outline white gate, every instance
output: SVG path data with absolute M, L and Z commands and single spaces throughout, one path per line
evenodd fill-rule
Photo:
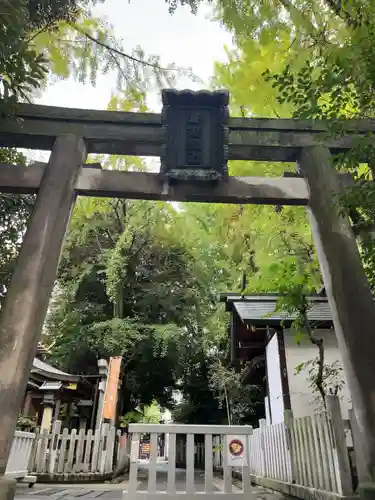
M 5 477 L 14 479 L 27 481 L 31 483 L 35 482 L 36 478 L 28 475 L 31 470 L 30 461 L 34 442 L 37 434 L 27 432 L 15 431 L 15 433 L 5 473 Z
M 160 424 L 130 424 L 129 429 L 132 439 L 129 482 L 128 490 L 124 492 L 124 500 L 152 500 L 168 496 L 172 499 L 181 498 L 181 494 L 185 500 L 196 500 L 197 496 L 205 500 L 239 500 L 246 495 L 247 499 L 251 500 L 252 496 L 250 480 L 248 436 L 252 433 L 252 426 L 227 426 Z M 243 468 L 242 488 L 232 485 L 232 467 L 228 462 L 228 436 L 240 436 L 245 444 L 246 459 Z M 139 460 L 139 450 L 140 436 L 145 433 L 149 433 L 151 446 L 150 458 L 147 462 Z M 196 448 L 195 439 L 204 440 L 204 473 L 196 470 L 195 463 Z M 158 459 L 158 438 L 159 434 L 165 434 L 165 440 L 168 444 L 167 456 L 165 461 Z M 176 468 L 176 443 L 181 443 L 182 439 L 185 458 L 184 470 Z M 218 479 L 214 474 L 214 455 L 216 459 L 219 447 L 223 479 Z M 145 471 L 148 471 L 148 477 L 145 481 Z

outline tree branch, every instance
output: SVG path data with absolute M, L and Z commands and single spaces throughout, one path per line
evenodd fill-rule
M 349 13 L 345 11 L 342 7 L 342 3 L 341 0 L 325 0 L 326 5 L 341 19 L 350 27 L 353 28 L 357 28 L 359 24 L 357 20 L 352 18 Z
M 302 312 L 304 328 L 312 344 L 318 348 L 319 355 L 318 356 L 318 371 L 317 375 L 315 379 L 315 384 L 322 398 L 324 407 L 326 408 L 326 395 L 324 387 L 324 342 L 322 338 L 318 339 L 313 336 L 313 333 L 308 320 L 306 310 Z
M 124 232 L 125 228 L 125 224 L 123 220 L 125 221 L 126 215 L 126 200 L 123 200 L 117 199 L 115 205 L 111 204 L 113 208 L 114 212 L 118 225 L 118 230 L 121 235 Z M 119 214 L 119 206 L 121 206 L 124 219 L 122 220 Z
M 110 231 L 106 228 L 103 230 L 112 244 L 114 248 L 116 245 L 116 241 L 115 241 L 110 233 Z
M 177 68 L 168 68 L 162 67 L 156 64 L 145 61 L 129 54 L 123 52 L 99 40 L 85 31 L 83 30 L 73 23 L 70 22 L 69 25 L 75 30 L 79 33 L 84 36 L 91 41 L 104 48 L 108 50 L 114 58 L 114 53 L 122 57 L 151 68 L 156 69 L 160 71 L 170 71 L 172 70 L 177 71 Z

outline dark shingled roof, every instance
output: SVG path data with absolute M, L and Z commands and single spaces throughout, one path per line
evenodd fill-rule
M 242 321 L 256 325 L 270 325 L 280 324 L 280 322 L 291 322 L 295 319 L 296 315 L 280 312 L 282 311 L 275 312 L 277 300 L 280 297 L 276 294 L 254 295 L 246 295 L 244 296 L 232 294 L 221 294 L 220 301 L 225 302 L 228 310 L 236 310 Z M 310 307 L 307 314 L 310 321 L 320 322 L 326 324 L 332 324 L 332 314 L 326 297 L 318 296 L 309 296 L 308 300 Z

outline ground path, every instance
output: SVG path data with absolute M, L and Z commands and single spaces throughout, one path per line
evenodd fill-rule
M 128 488 L 128 483 L 126 480 L 118 484 L 106 483 L 68 484 L 69 483 L 50 484 L 42 484 L 38 483 L 31 489 L 26 485 L 21 484 L 17 486 L 17 491 L 15 500 L 115 500 L 121 500 L 122 496 L 122 492 Z M 253 487 L 252 492 L 254 496 L 254 500 L 282 500 L 282 495 L 268 492 L 261 488 Z M 166 488 L 167 476 L 167 469 L 165 465 L 161 464 L 157 468 L 157 491 L 164 491 Z M 177 491 L 184 491 L 186 483 L 186 471 L 183 469 L 176 469 L 176 487 Z M 204 492 L 204 471 L 195 471 L 195 487 L 196 491 Z M 139 476 L 138 491 L 147 490 L 147 471 L 141 467 Z M 223 480 L 219 477 L 214 477 L 214 491 L 223 491 Z M 234 483 L 232 491 L 236 491 L 237 487 Z

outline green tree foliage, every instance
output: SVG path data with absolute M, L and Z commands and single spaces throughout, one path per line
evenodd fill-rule
M 1 79 L 0 96 L 2 100 L 1 112 L 11 112 L 16 101 L 29 99 L 32 93 L 41 87 L 47 75 L 49 69 L 48 64 L 52 57 L 46 58 L 46 47 L 36 43 L 36 39 L 47 33 L 50 41 L 56 39 L 59 31 L 59 22 L 74 23 L 83 14 L 83 9 L 93 3 L 87 0 L 58 0 L 54 1 L 36 0 L 4 0 L 1 5 L 0 20 L 0 63 Z
M 14 105 L 19 98 L 24 99 L 34 88 L 38 88 L 45 75 L 46 70 L 44 57 L 41 53 L 37 54 L 33 48 L 29 46 L 27 39 L 28 33 L 29 17 L 25 2 L 22 0 L 4 0 L 1 5 L 0 22 L 0 70 L 1 74 L 0 91 L 0 112 L 3 113 L 9 110 L 4 107 L 4 99 L 9 106 Z
M 41 30 L 48 29 L 55 26 L 60 21 L 74 22 L 80 14 L 83 8 L 96 3 L 95 1 L 89 0 L 26 0 L 24 4 L 28 14 L 28 19 L 30 30 L 36 29 Z
M 43 51 L 48 58 L 50 71 L 52 76 L 65 79 L 71 77 L 82 83 L 88 83 L 95 86 L 98 75 L 112 72 L 116 81 L 116 86 L 119 91 L 127 91 L 132 95 L 143 94 L 155 85 L 159 87 L 168 87 L 174 85 L 178 76 L 185 75 L 194 77 L 190 69 L 182 68 L 172 64 L 163 65 L 157 55 L 146 55 L 140 46 L 129 51 L 125 47 L 123 40 L 115 35 L 113 27 L 101 19 L 83 12 L 73 21 L 63 21 L 58 24 L 53 32 L 42 30 L 36 34 L 31 42 L 37 52 Z
M 374 10 L 372 4 L 363 2 L 339 8 L 335 13 L 347 27 L 347 36 L 344 43 L 332 45 L 324 44 L 316 54 L 299 69 L 288 64 L 280 73 L 267 71 L 265 77 L 278 92 L 278 103 L 288 102 L 293 108 L 293 116 L 302 118 L 323 119 L 330 119 L 329 136 L 337 137 L 344 133 L 347 127 L 346 123 L 348 119 L 361 119 L 374 117 L 374 95 L 375 83 L 373 57 L 375 42 Z M 350 216 L 359 242 L 365 269 L 372 288 L 375 283 L 375 251 L 373 226 L 375 214 L 374 199 L 374 184 L 366 181 L 374 178 L 375 152 L 371 135 L 357 141 L 353 150 L 343 155 L 337 155 L 334 159 L 336 168 L 350 172 L 354 176 L 355 182 L 338 201 Z M 367 165 L 362 164 L 364 157 L 367 161 Z
M 192 341 L 186 347 L 186 358 L 182 365 L 183 369 L 179 381 L 178 389 L 179 389 L 181 398 L 175 406 L 172 415 L 173 421 L 178 423 L 197 424 L 220 424 L 226 421 L 225 410 L 216 397 L 209 385 L 210 373 L 211 365 L 215 362 L 215 357 L 204 348 L 201 342 Z
M 163 407 L 171 403 L 173 391 L 177 385 L 182 373 L 182 360 L 186 358 L 184 340 L 196 330 L 200 307 L 205 300 L 194 273 L 195 263 L 192 255 L 181 239 L 182 222 L 172 205 L 155 202 L 82 198 L 77 201 L 60 265 L 57 291 L 51 309 L 44 341 L 51 346 L 53 360 L 67 370 L 84 373 L 95 371 L 98 358 L 123 354 L 126 373 L 124 391 L 128 401 L 125 410 L 132 410 L 142 404 L 150 404 L 155 398 Z M 129 167 L 119 162 L 116 167 Z
M 264 398 L 260 386 L 244 385 L 242 381 L 244 370 L 237 371 L 233 368 L 226 367 L 220 360 L 216 360 L 211 366 L 209 377 L 209 386 L 217 397 L 221 407 L 225 408 L 228 425 L 238 425 L 246 423 L 254 423 L 253 413 L 255 414 L 255 407 L 260 404 Z
M 295 375 L 297 376 L 302 373 L 307 380 L 314 396 L 311 402 L 318 411 L 325 410 L 325 395 L 332 394 L 340 396 L 340 394 L 345 385 L 343 367 L 341 363 L 337 360 L 336 360 L 329 364 L 325 363 L 322 366 L 318 355 L 316 358 L 302 363 L 295 368 Z M 321 388 L 318 388 L 321 380 Z
M 374 5 L 370 2 L 337 2 L 312 0 L 291 2 L 275 1 L 259 3 L 216 0 L 216 15 L 233 31 L 237 44 L 236 50 L 228 54 L 228 63 L 217 65 L 213 82 L 216 87 L 226 87 L 231 91 L 232 114 L 248 116 L 290 117 L 331 120 L 328 136 L 337 136 L 346 131 L 345 119 L 373 117 L 374 87 Z M 306 313 L 308 306 L 305 296 L 319 289 L 321 280 L 313 247 L 304 215 L 293 208 L 278 210 L 282 224 L 272 230 L 275 252 L 259 251 L 255 255 L 256 263 L 265 258 L 265 264 L 259 277 L 264 290 L 277 291 L 285 295 L 277 307 L 298 315 L 294 326 L 297 332 L 296 340 L 305 335 L 318 347 L 316 360 L 300 365 L 299 370 L 307 370 L 311 384 L 323 404 L 326 392 L 334 386 L 341 388 L 340 367 L 327 365 L 324 359 L 324 338 L 317 338 L 314 333 L 314 326 L 307 321 Z M 375 171 L 373 140 L 372 136 L 360 141 L 350 154 L 339 156 L 334 159 L 335 167 L 354 173 L 356 181 L 354 187 L 347 191 L 338 202 L 350 216 L 359 241 L 363 262 L 372 286 L 374 286 L 375 255 L 373 234 L 374 208 L 373 183 L 364 183 L 373 177 Z M 272 224 L 268 221 L 264 226 L 264 232 L 268 235 Z M 248 291 L 255 291 L 254 280 L 251 276 Z M 269 168 L 276 175 L 278 165 L 269 163 Z M 364 153 L 368 159 L 368 165 L 363 165 Z M 260 172 L 262 167 L 259 163 L 253 166 Z M 267 259 L 267 253 L 273 257 L 273 263 Z
M 139 46 L 129 51 L 125 47 L 123 40 L 116 36 L 112 26 L 102 20 L 93 16 L 89 8 L 95 4 L 96 0 L 60 0 L 56 1 L 32 0 L 3 0 L 0 15 L 0 60 L 1 82 L 0 89 L 1 113 L 13 113 L 15 102 L 29 99 L 53 77 L 64 78 L 70 77 L 84 83 L 95 85 L 98 75 L 113 72 L 117 77 L 117 87 L 119 91 L 127 91 L 130 97 L 143 95 L 155 83 L 158 87 L 173 86 L 177 77 L 184 75 L 196 79 L 189 68 L 180 68 L 173 64 L 162 65 L 158 55 L 147 56 Z
M 158 404 L 154 402 L 150 406 L 145 406 L 141 409 L 128 412 L 124 416 L 120 417 L 120 427 L 127 427 L 131 423 L 150 423 L 157 424 L 161 422 L 162 415 Z
M 288 2 L 276 0 L 256 6 L 250 1 L 216 0 L 217 16 L 236 34 L 237 47 L 229 56 L 228 64 L 217 64 L 214 86 L 224 86 L 231 91 L 233 114 L 306 118 L 332 120 L 329 135 L 336 136 L 343 133 L 345 126 L 340 120 L 373 117 L 374 87 L 374 7 L 372 2 L 333 2 L 329 0 L 315 0 Z M 364 264 L 371 284 L 374 284 L 375 257 L 373 236 L 374 206 L 373 183 L 363 183 L 374 175 L 374 152 L 372 136 L 361 140 L 350 154 L 335 158 L 335 166 L 355 174 L 356 182 L 340 201 L 350 215 L 359 239 Z M 368 160 L 368 165 L 361 164 L 365 153 Z M 276 164 L 270 164 L 270 169 L 277 173 Z M 300 234 L 299 227 L 295 233 Z

